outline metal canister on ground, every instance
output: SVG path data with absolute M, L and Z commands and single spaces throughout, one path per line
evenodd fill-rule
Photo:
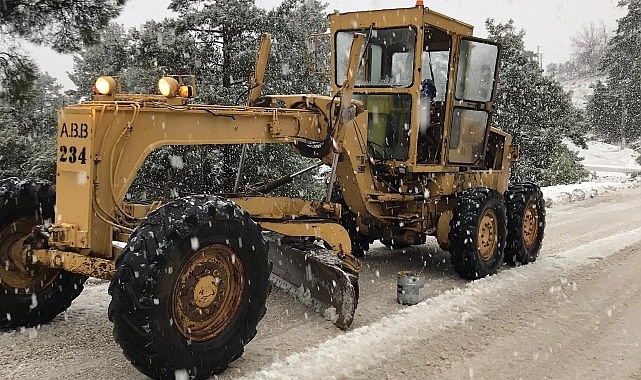
M 397 273 L 397 300 L 400 304 L 407 305 L 414 305 L 418 303 L 422 300 L 422 294 L 421 290 L 424 286 L 424 276 L 410 271 L 402 271 Z

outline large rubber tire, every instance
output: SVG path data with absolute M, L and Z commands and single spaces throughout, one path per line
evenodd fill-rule
M 30 327 L 46 323 L 68 308 L 73 300 L 82 292 L 86 277 L 55 269 L 40 267 L 31 268 L 27 271 L 22 270 L 23 240 L 31 233 L 34 226 L 41 225 L 46 221 L 50 222 L 54 219 L 55 188 L 48 180 L 8 178 L 0 181 L 0 263 L 0 329 L 10 329 L 20 327 Z
M 506 206 L 508 222 L 508 227 L 507 242 L 504 261 L 509 264 L 514 265 L 524 265 L 535 261 L 539 253 L 541 247 L 544 234 L 545 224 L 545 203 L 542 192 L 536 184 L 530 182 L 510 184 L 504 196 Z
M 241 356 L 245 345 L 255 336 L 257 324 L 265 314 L 266 299 L 271 287 L 268 281 L 270 271 L 266 246 L 259 226 L 250 217 L 248 213 L 230 201 L 214 196 L 199 195 L 176 200 L 149 214 L 147 219 L 131 235 L 128 243 L 116 262 L 117 270 L 109 288 L 112 299 L 109 306 L 109 318 L 114 324 L 113 334 L 126 356 L 139 371 L 152 378 L 172 379 L 176 376 L 203 379 L 227 369 L 228 364 Z
M 495 274 L 502 263 L 506 241 L 506 209 L 500 194 L 493 190 L 482 187 L 467 190 L 458 196 L 457 205 L 454 209 L 450 225 L 449 239 L 451 243 L 450 249 L 452 266 L 460 276 L 467 279 L 476 279 Z

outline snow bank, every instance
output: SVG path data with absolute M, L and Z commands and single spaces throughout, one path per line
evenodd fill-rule
M 546 202 L 546 207 L 550 207 L 556 204 L 560 204 L 569 203 L 595 197 L 601 195 L 617 190 L 641 186 L 641 178 L 631 179 L 627 176 L 618 182 L 614 181 L 608 182 L 584 182 L 577 184 L 551 186 L 541 188 Z
M 566 140 L 565 143 L 569 149 L 577 153 L 586 169 L 593 173 L 591 180 L 577 184 L 552 186 L 542 188 L 547 207 L 555 204 L 568 203 L 598 196 L 613 191 L 621 189 L 641 186 L 641 176 L 634 176 L 634 173 L 641 173 L 641 166 L 636 161 L 639 156 L 637 152 L 629 148 L 621 149 L 617 146 L 597 141 L 591 141 L 587 142 L 588 149 L 583 149 Z
M 579 157 L 583 159 L 582 164 L 589 170 L 593 170 L 589 168 L 596 168 L 595 171 L 609 171 L 607 170 L 617 171 L 626 170 L 630 172 L 641 171 L 641 166 L 636 161 L 640 154 L 629 148 L 622 149 L 618 146 L 597 141 L 587 141 L 588 149 L 583 149 L 566 140 L 566 144 L 570 150 L 577 152 Z
M 429 339 L 443 329 L 464 324 L 469 320 L 480 317 L 489 312 L 504 300 L 499 295 L 527 288 L 556 279 L 566 271 L 574 269 L 610 255 L 641 240 L 641 228 L 629 231 L 597 240 L 553 256 L 543 256 L 535 263 L 502 271 L 495 275 L 472 282 L 462 288 L 454 289 L 410 307 L 370 325 L 361 327 L 333 338 L 303 352 L 297 353 L 274 363 L 262 371 L 248 375 L 244 379 L 329 379 L 358 377 L 359 373 L 375 366 L 382 360 L 394 358 L 403 348 L 420 339 Z

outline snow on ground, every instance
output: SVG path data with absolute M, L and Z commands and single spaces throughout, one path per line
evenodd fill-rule
M 603 82 L 607 79 L 606 77 L 597 75 L 598 76 L 592 76 L 573 79 L 561 80 L 560 82 L 565 91 L 571 92 L 572 96 L 572 102 L 576 107 L 584 108 L 587 102 L 589 97 L 593 94 L 594 90 L 590 86 L 599 80 Z
M 641 175 L 634 175 L 641 172 L 641 166 L 636 161 L 640 154 L 629 148 L 621 149 L 617 146 L 596 141 L 587 142 L 588 149 L 583 149 L 566 140 L 566 145 L 573 151 L 577 152 L 579 157 L 583 159 L 582 163 L 592 174 L 591 180 L 577 184 L 552 186 L 542 188 L 547 207 L 555 204 L 572 202 L 599 195 L 620 189 L 641 186 Z
M 577 152 L 579 157 L 583 158 L 582 162 L 586 168 L 598 168 L 598 171 L 606 172 L 610 169 L 617 171 L 626 170 L 630 172 L 637 171 L 641 171 L 641 166 L 636 161 L 640 154 L 629 148 L 622 149 L 618 146 L 596 141 L 587 141 L 588 149 L 583 149 L 575 145 L 568 141 L 566 144 L 570 150 Z
M 495 275 L 471 282 L 466 286 L 448 291 L 436 297 L 430 298 L 414 306 L 406 308 L 373 324 L 361 327 L 326 341 L 305 351 L 291 355 L 259 372 L 248 375 L 244 379 L 325 379 L 358 377 L 359 372 L 375 365 L 387 357 L 388 352 L 392 356 L 409 344 L 412 339 L 429 338 L 446 328 L 465 324 L 468 320 L 480 317 L 496 306 L 502 299 L 496 295 L 535 286 L 561 277 L 569 270 L 575 269 L 611 255 L 622 249 L 635 243 L 641 241 L 641 228 L 632 230 L 587 243 L 558 255 L 541 257 L 536 263 L 503 271 Z M 356 355 L 359 359 L 356 366 L 352 360 Z M 382 346 L 388 350 L 381 350 Z

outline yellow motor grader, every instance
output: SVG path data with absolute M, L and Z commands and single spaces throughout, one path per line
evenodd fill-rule
M 178 370 L 194 378 L 207 378 L 241 356 L 263 315 L 271 283 L 290 290 L 341 328 L 349 328 L 357 306 L 360 259 L 375 239 L 391 247 L 423 244 L 428 236 L 435 236 L 442 248 L 450 252 L 452 265 L 463 278 L 474 279 L 494 274 L 502 263 L 525 264 L 537 258 L 545 226 L 544 202 L 539 188 L 533 183 L 509 184 L 510 165 L 519 156 L 510 135 L 490 126 L 498 74 L 500 48 L 495 43 L 472 37 L 472 27 L 419 5 L 413 8 L 330 14 L 331 95 L 261 95 L 270 41 L 267 35 L 262 39 L 246 107 L 195 104 L 191 99 L 196 89 L 193 77 L 170 75 L 159 80 L 159 94 L 123 94 L 116 77 L 100 77 L 96 82 L 94 99 L 63 108 L 59 113 L 56 184 L 41 180 L 8 178 L 0 181 L 0 329 L 44 324 L 69 307 L 89 276 L 111 280 L 108 316 L 114 326 L 114 337 L 136 369 L 153 378 L 173 378 Z M 294 179 L 296 175 L 279 178 L 247 193 L 193 195 L 166 202 L 133 203 L 125 197 L 147 155 L 163 145 L 258 144 L 289 143 L 303 156 L 316 158 L 329 167 L 325 198 L 314 200 L 269 196 L 270 191 Z

